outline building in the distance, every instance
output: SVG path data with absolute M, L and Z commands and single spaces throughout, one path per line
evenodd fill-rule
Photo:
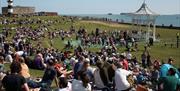
M 38 12 L 36 13 L 40 16 L 57 16 L 59 14 L 56 12 L 47 12 L 41 11 L 43 12 Z
M 8 5 L 6 6 L 8 7 L 2 7 L 2 15 L 3 15 L 7 16 L 5 15 L 9 16 L 14 15 L 12 16 L 16 16 L 19 15 L 17 16 L 21 15 L 19 16 L 24 15 L 31 15 L 46 16 L 56 16 L 59 14 L 56 12 L 35 12 L 35 7 L 21 6 L 13 6 L 13 0 L 7 0 Z
M 15 15 L 23 15 L 34 14 L 35 12 L 35 7 L 29 7 L 19 6 L 15 6 L 14 5 L 12 14 Z M 8 13 L 8 7 L 2 7 L 2 13 L 3 15 L 7 15 Z

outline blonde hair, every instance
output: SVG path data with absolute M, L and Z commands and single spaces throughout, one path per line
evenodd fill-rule
M 20 57 L 19 60 L 20 63 L 25 63 L 25 61 L 23 57 Z

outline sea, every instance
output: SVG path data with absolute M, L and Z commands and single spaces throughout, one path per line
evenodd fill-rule
M 86 17 L 100 18 L 104 18 L 111 19 L 113 21 L 114 21 L 118 20 L 119 22 L 122 21 L 125 23 L 131 23 L 132 18 L 130 16 L 118 14 L 111 14 L 113 15 L 105 14 L 72 14 L 67 16 L 71 16 Z M 180 14 L 175 14 L 177 15 L 161 15 L 157 16 L 156 21 L 155 20 L 156 25 L 163 26 L 161 25 L 168 26 L 173 25 L 175 27 L 180 27 Z

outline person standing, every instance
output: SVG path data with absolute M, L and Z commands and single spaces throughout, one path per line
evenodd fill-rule
M 142 65 L 145 69 L 146 67 L 147 55 L 145 52 L 141 55 Z
M 149 53 L 147 56 L 147 65 L 148 67 L 152 66 L 151 57 L 151 55 Z

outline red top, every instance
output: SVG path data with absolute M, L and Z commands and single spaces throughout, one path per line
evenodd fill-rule
M 121 62 L 123 66 L 123 69 L 128 70 L 128 61 L 125 59 L 124 58 L 122 62 Z

